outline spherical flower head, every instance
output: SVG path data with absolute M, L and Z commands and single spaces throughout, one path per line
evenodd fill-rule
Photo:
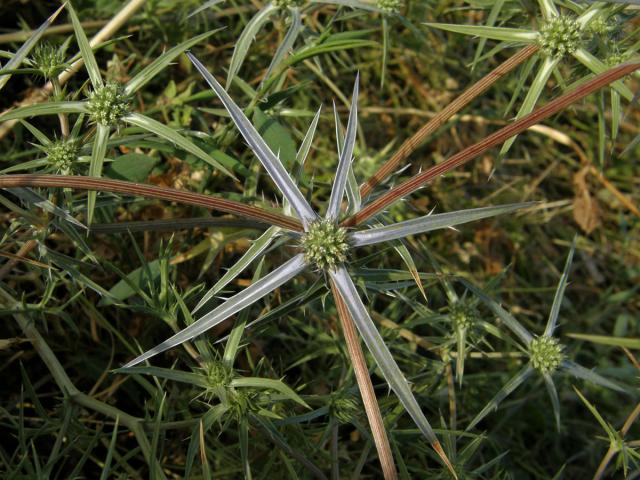
M 301 7 L 305 2 L 305 0 L 273 0 L 273 5 L 280 9 L 284 9 L 297 7 Z
M 56 77 L 65 70 L 66 67 L 64 51 L 55 47 L 53 44 L 45 43 L 37 46 L 34 50 L 28 62 L 43 75 L 46 79 L 50 79 Z
M 238 421 L 247 416 L 247 413 L 253 409 L 251 401 L 255 394 L 250 389 L 246 389 L 233 390 L 229 390 L 227 398 L 229 409 L 229 411 L 234 418 Z
M 230 368 L 223 363 L 218 361 L 208 362 L 205 368 L 205 372 L 207 379 L 208 386 L 211 388 L 226 387 L 231 381 L 233 374 Z
M 580 25 L 575 17 L 565 15 L 557 16 L 545 21 L 542 25 L 539 32 L 540 33 L 538 43 L 541 50 L 548 55 L 560 58 L 567 54 L 571 54 L 579 48 L 582 42 L 582 34 Z
M 318 269 L 323 270 L 334 269 L 337 265 L 346 261 L 349 248 L 349 244 L 347 240 L 347 231 L 343 228 L 331 221 L 325 220 L 320 220 L 311 224 L 308 229 L 302 236 L 300 244 L 308 263 L 315 265 Z
M 79 143 L 75 140 L 57 140 L 44 147 L 48 162 L 57 169 L 64 172 L 70 171 L 73 164 L 77 158 L 79 153 L 80 147 Z
M 607 35 L 610 31 L 614 29 L 614 25 L 607 19 L 602 17 L 597 17 L 587 24 L 587 29 L 592 33 L 598 35 Z
M 361 406 L 358 400 L 354 395 L 348 394 L 338 394 L 331 400 L 330 407 L 330 413 L 339 423 L 344 424 L 352 423 L 354 421 L 361 410 Z
M 122 85 L 114 82 L 110 82 L 90 93 L 88 101 L 88 108 L 90 113 L 91 119 L 95 122 L 105 126 L 116 126 L 124 115 L 128 113 L 130 104 L 129 99 L 125 93 Z
M 563 346 L 555 338 L 547 336 L 533 338 L 529 346 L 529 354 L 531 362 L 534 368 L 544 374 L 548 373 L 552 373 L 558 368 L 564 357 L 562 350 L 563 350 Z
M 459 301 L 450 306 L 449 315 L 453 323 L 453 326 L 458 330 L 467 329 L 474 326 L 478 319 L 477 311 L 469 304 L 463 301 Z
M 625 62 L 627 60 L 627 56 L 623 53 L 612 53 L 606 58 L 604 63 L 609 67 L 613 67 Z
M 378 0 L 376 5 L 378 9 L 379 9 L 385 13 L 391 15 L 398 15 L 402 6 L 402 0 Z

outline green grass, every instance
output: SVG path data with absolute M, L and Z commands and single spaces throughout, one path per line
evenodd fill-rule
M 294 197 L 291 208 L 238 131 L 224 106 L 183 52 L 188 50 L 224 85 L 314 209 L 324 216 L 336 176 L 348 172 L 343 219 L 357 212 L 361 185 L 435 114 L 521 47 L 463 35 L 471 24 L 537 31 L 541 8 L 553 9 L 551 1 L 518 2 L 444 1 L 406 2 L 397 15 L 323 4 L 301 11 L 275 10 L 257 27 L 255 41 L 242 31 L 265 3 L 228 0 L 190 16 L 204 1 L 148 1 L 91 53 L 87 41 L 123 7 L 120 1 L 74 1 L 77 23 L 67 6 L 40 38 L 15 32 L 38 28 L 60 5 L 52 1 L 24 3 L 10 0 L 1 5 L 0 60 L 13 76 L 0 77 L 0 300 L 0 369 L 3 381 L 0 397 L 0 473 L 7 478 L 384 478 L 356 377 L 358 364 L 325 273 L 309 269 L 210 330 L 133 368 L 120 368 L 256 283 L 299 253 L 297 236 L 283 233 L 300 228 Z M 367 310 L 459 478 L 620 478 L 637 473 L 637 401 L 640 253 L 640 120 L 637 105 L 625 98 L 638 92 L 637 72 L 545 119 L 506 148 L 501 141 L 474 160 L 434 178 L 423 188 L 373 215 L 370 226 L 390 225 L 427 215 L 526 202 L 537 203 L 490 218 L 351 249 L 347 256 L 348 271 Z M 547 82 L 534 81 L 542 60 L 527 60 L 472 101 L 457 116 L 432 131 L 386 181 L 360 200 L 363 206 L 480 140 L 529 111 L 583 84 L 605 68 L 595 61 L 568 57 L 557 63 Z M 399 478 L 453 478 L 387 383 L 391 366 L 363 349 Z M 549 400 L 547 373 L 536 370 L 493 410 L 495 395 L 529 364 L 528 336 L 544 335 L 550 311 L 560 312 L 554 335 L 564 347 L 562 356 L 600 374 L 583 381 L 565 373 L 552 374 L 559 403 Z M 638 8 L 608 2 L 609 20 L 581 46 L 603 65 L 615 58 L 638 61 Z M 63 85 L 56 84 L 28 110 L 8 110 L 46 84 L 31 50 L 6 67 L 7 58 L 48 42 L 71 64 L 81 56 L 89 61 Z M 84 100 L 109 81 L 123 84 L 128 98 L 114 116 L 98 114 Z M 174 190 L 120 193 L 114 179 L 202 194 L 184 199 Z M 360 73 L 356 131 L 347 128 L 355 77 Z M 352 169 L 337 168 L 346 137 L 354 148 Z M 18 174 L 64 175 L 46 186 Z M 584 13 L 571 2 L 556 1 L 563 12 Z M 343 291 L 348 313 L 358 322 L 358 312 Z M 568 279 L 564 293 L 553 300 L 561 278 Z M 574 261 L 565 263 L 575 237 Z M 340 121 L 337 136 L 332 101 Z

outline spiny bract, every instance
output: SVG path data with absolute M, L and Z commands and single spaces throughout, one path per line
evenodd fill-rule
M 529 354 L 532 366 L 542 373 L 551 373 L 555 371 L 563 360 L 564 356 L 562 352 L 563 347 L 555 338 L 547 336 L 533 338 L 529 346 Z
M 581 46 L 582 38 L 581 29 L 577 19 L 571 16 L 562 15 L 547 20 L 542 24 L 538 42 L 541 50 L 549 56 L 559 57 L 575 52 Z
M 46 43 L 36 46 L 29 61 L 30 64 L 42 74 L 47 80 L 57 76 L 64 71 L 66 67 L 64 51 L 49 43 Z
M 125 93 L 123 86 L 112 81 L 90 93 L 87 106 L 90 113 L 91 119 L 95 122 L 105 126 L 116 126 L 122 117 L 128 113 L 130 104 L 129 99 Z
M 316 266 L 321 270 L 332 269 L 347 259 L 349 244 L 347 240 L 347 231 L 343 228 L 328 220 L 320 220 L 311 224 L 306 232 L 302 236 L 300 244 L 304 252 L 305 258 L 308 262 Z

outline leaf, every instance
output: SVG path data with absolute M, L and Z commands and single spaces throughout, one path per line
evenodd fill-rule
M 575 221 L 585 233 L 590 234 L 601 225 L 601 215 L 597 200 L 590 194 L 586 179 L 590 169 L 588 166 L 582 169 L 574 175 L 573 181 L 575 194 L 573 204 L 573 216 Z
M 362 302 L 354 284 L 345 267 L 341 266 L 334 270 L 329 270 L 329 274 L 345 304 L 361 336 L 388 384 L 395 393 L 424 436 L 433 444 L 439 443 L 437 438 L 414 396 L 408 383 L 398 366 Z
M 57 17 L 64 8 L 66 6 L 63 4 L 37 29 L 33 31 L 31 35 L 3 67 L 2 70 L 12 70 L 17 69 L 43 35 L 46 30 Z M 4 75 L 0 75 L 0 91 L 4 87 L 11 77 L 11 73 Z
M 587 369 L 572 361 L 568 360 L 562 360 L 561 367 L 573 376 L 586 380 L 594 384 L 603 386 L 610 389 L 618 391 L 618 392 L 627 393 L 626 389 L 607 379 L 591 370 Z
M 538 33 L 530 30 L 499 27 L 494 27 L 471 25 L 461 25 L 437 23 L 423 23 L 427 26 L 451 32 L 491 39 L 500 41 L 534 43 L 538 37 Z
M 472 421 L 464 431 L 468 431 L 472 429 L 492 411 L 495 411 L 500 403 L 523 383 L 534 371 L 533 367 L 529 363 L 521 369 L 518 373 L 507 382 Z
M 493 27 L 503 7 L 506 0 L 495 0 L 492 7 L 487 19 L 487 26 Z M 479 61 L 483 51 L 486 44 L 486 38 L 481 38 L 476 49 L 471 69 L 474 70 Z
M 180 370 L 149 366 L 145 366 L 143 367 L 120 368 L 113 371 L 116 373 L 121 373 L 131 375 L 151 375 L 155 377 L 192 385 L 197 387 L 206 388 L 209 386 L 207 379 L 205 375 L 181 371 Z
M 466 280 L 462 279 L 462 283 L 470 290 L 493 311 L 496 316 L 515 334 L 516 334 L 527 347 L 530 344 L 533 337 L 513 316 L 504 309 L 494 300 L 488 296 L 481 290 Z
M 29 188 L 20 187 L 6 189 L 18 197 L 24 202 L 28 204 L 34 205 L 51 214 L 61 219 L 85 230 L 88 228 L 85 225 L 73 217 L 70 212 L 57 206 L 49 200 L 43 197 L 35 191 Z
M 102 77 L 90 44 L 78 17 L 70 2 L 67 2 L 66 4 L 71 20 L 79 49 L 93 87 L 96 89 L 103 86 Z
M 90 162 L 88 175 L 92 177 L 100 177 L 107 149 L 107 144 L 110 133 L 110 127 L 98 123 L 95 137 L 93 142 L 92 153 Z M 97 195 L 97 191 L 89 191 L 88 194 L 87 221 L 87 225 L 91 225 L 93 218 L 94 211 Z
M 117 158 L 111 163 L 105 173 L 107 177 L 135 182 L 141 182 L 147 179 L 153 168 L 158 163 L 159 159 L 150 157 L 146 155 L 137 153 L 128 153 Z
M 557 9 L 553 0 L 538 0 L 539 5 L 542 12 L 543 16 L 546 20 L 559 16 L 559 13 Z
M 187 55 L 223 103 L 240 132 L 268 173 L 271 178 L 294 209 L 305 227 L 317 218 L 317 216 L 282 165 L 280 161 L 273 153 L 244 114 L 218 82 L 192 54 L 188 53 Z
M 130 95 L 137 91 L 156 76 L 182 53 L 206 38 L 223 29 L 219 28 L 214 30 L 201 34 L 172 48 L 161 55 L 132 78 L 125 86 L 125 94 Z
M 269 3 L 256 13 L 247 24 L 237 41 L 232 56 L 226 82 L 226 87 L 228 89 L 243 63 L 250 46 L 254 39 L 258 31 L 268 20 L 270 16 L 277 12 L 277 8 L 271 3 Z
M 571 249 L 565 263 L 564 269 L 554 296 L 554 299 L 546 327 L 545 326 L 544 336 L 552 336 L 556 327 L 558 317 L 567 284 L 570 269 L 575 250 L 576 243 L 576 239 L 575 235 L 572 244 Z
M 194 155 L 228 176 L 236 180 L 238 179 L 221 164 L 214 159 L 208 154 L 188 139 L 177 132 L 173 129 L 161 123 L 146 116 L 136 113 L 129 113 L 122 119 L 126 122 L 144 129 L 152 133 L 173 143 L 184 150 Z
M 208 0 L 203 4 L 195 10 L 188 15 L 187 18 L 188 19 L 203 11 L 216 5 L 220 3 L 225 0 Z
M 321 105 L 317 111 L 296 154 L 296 160 L 297 170 L 294 175 L 297 179 L 302 176 L 304 165 L 310 151 L 319 120 L 322 107 Z
M 85 102 L 47 102 L 45 103 L 37 104 L 16 108 L 0 115 L 0 122 L 15 120 L 36 116 L 45 115 L 56 115 L 62 113 L 89 113 Z
M 124 368 L 133 366 L 173 347 L 200 335 L 244 308 L 251 305 L 301 272 L 306 266 L 303 255 L 299 254 L 278 268 L 251 285 L 199 319 L 195 322 L 158 345 L 126 364 Z
M 357 74 L 354 84 L 349 118 L 347 126 L 347 130 L 343 145 L 341 149 L 339 164 L 336 172 L 327 210 L 326 218 L 330 220 L 335 220 L 339 217 L 340 208 L 344 194 L 356 139 L 357 129 L 357 104 L 359 89 L 359 74 Z
M 299 8 L 292 8 L 288 10 L 291 14 L 291 25 L 282 42 L 278 47 L 267 70 L 260 85 L 260 88 L 279 65 L 292 48 L 300 32 L 302 26 L 300 10 Z M 227 89 L 229 85 L 227 82 Z
M 250 377 L 239 377 L 232 380 L 230 386 L 234 388 L 245 388 L 268 389 L 275 390 L 288 398 L 305 407 L 310 409 L 309 405 L 293 390 L 282 382 L 283 381 L 268 378 Z
M 632 349 L 640 349 L 640 339 L 636 338 L 620 337 L 574 333 L 568 333 L 566 336 L 594 343 Z
M 543 373 L 543 377 L 544 381 L 546 387 L 551 401 L 557 428 L 558 432 L 560 432 L 561 425 L 560 420 L 560 404 L 557 391 L 552 378 L 549 373 Z
M 440 214 L 432 214 L 410 220 L 389 225 L 356 232 L 350 235 L 351 243 L 355 246 L 361 246 L 375 244 L 435 230 L 454 226 L 502 214 L 510 213 L 520 209 L 532 206 L 533 202 L 526 202 L 490 207 L 485 207 Z
M 136 290 L 131 286 L 134 286 L 140 289 L 150 280 L 156 280 L 160 274 L 160 260 L 154 260 L 141 267 L 134 270 L 127 275 L 126 279 L 122 279 L 109 290 L 109 297 L 103 299 L 99 304 L 103 306 L 113 305 L 117 301 L 121 302 L 137 294 Z
M 600 74 L 610 70 L 608 66 L 590 53 L 584 49 L 580 48 L 573 53 L 573 56 L 580 62 L 596 74 Z M 620 93 L 626 100 L 631 101 L 634 97 L 633 93 L 621 80 L 612 81 L 611 87 Z
M 280 227 L 272 226 L 263 233 L 259 238 L 254 241 L 242 257 L 230 268 L 227 271 L 210 290 L 206 293 L 193 310 L 193 314 L 202 308 L 202 307 L 232 281 L 243 271 L 270 246 L 273 240 L 281 231 Z
M 288 166 L 292 165 L 296 157 L 296 144 L 289 131 L 275 118 L 267 114 L 258 108 L 255 108 L 253 115 L 253 121 L 257 131 L 274 153 L 277 152 L 277 156 L 283 164 Z
M 418 270 L 414 261 L 406 245 L 402 241 L 394 242 L 394 248 L 400 256 L 408 269 L 410 273 L 422 295 L 425 301 L 427 301 L 426 293 L 422 284 Z

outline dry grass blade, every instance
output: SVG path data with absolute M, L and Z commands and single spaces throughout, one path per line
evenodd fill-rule
M 198 206 L 222 212 L 234 214 L 242 217 L 255 220 L 272 225 L 276 225 L 292 231 L 302 231 L 302 226 L 296 219 L 239 202 L 187 191 L 126 181 L 78 176 L 46 175 L 6 175 L 0 177 L 0 188 L 25 187 L 49 187 L 82 189 L 86 190 L 117 193 L 158 199 Z
M 432 134 L 458 112 L 490 87 L 502 77 L 513 70 L 538 51 L 538 46 L 530 45 L 525 47 L 509 58 L 470 87 L 431 119 L 412 136 L 402 144 L 390 159 L 375 172 L 372 176 L 360 189 L 360 195 L 364 197 L 396 170 L 404 160 L 408 158 L 425 139 L 428 135 Z
M 357 332 L 344 301 L 332 281 L 331 284 L 332 292 L 335 301 L 349 354 L 359 388 L 382 468 L 385 480 L 398 478 L 393 456 L 371 380 L 365 359 Z
M 640 68 L 640 63 L 625 63 L 600 74 L 571 91 L 561 96 L 541 107 L 519 120 L 512 123 L 456 154 L 445 161 L 427 170 L 416 175 L 407 181 L 392 189 L 366 206 L 359 212 L 343 222 L 343 226 L 349 227 L 357 225 L 378 213 L 391 204 L 415 191 L 431 180 L 479 156 L 491 148 L 501 144 L 509 138 L 522 132 L 539 122 L 561 111 L 570 105 L 597 91 L 603 87 L 631 73 Z

